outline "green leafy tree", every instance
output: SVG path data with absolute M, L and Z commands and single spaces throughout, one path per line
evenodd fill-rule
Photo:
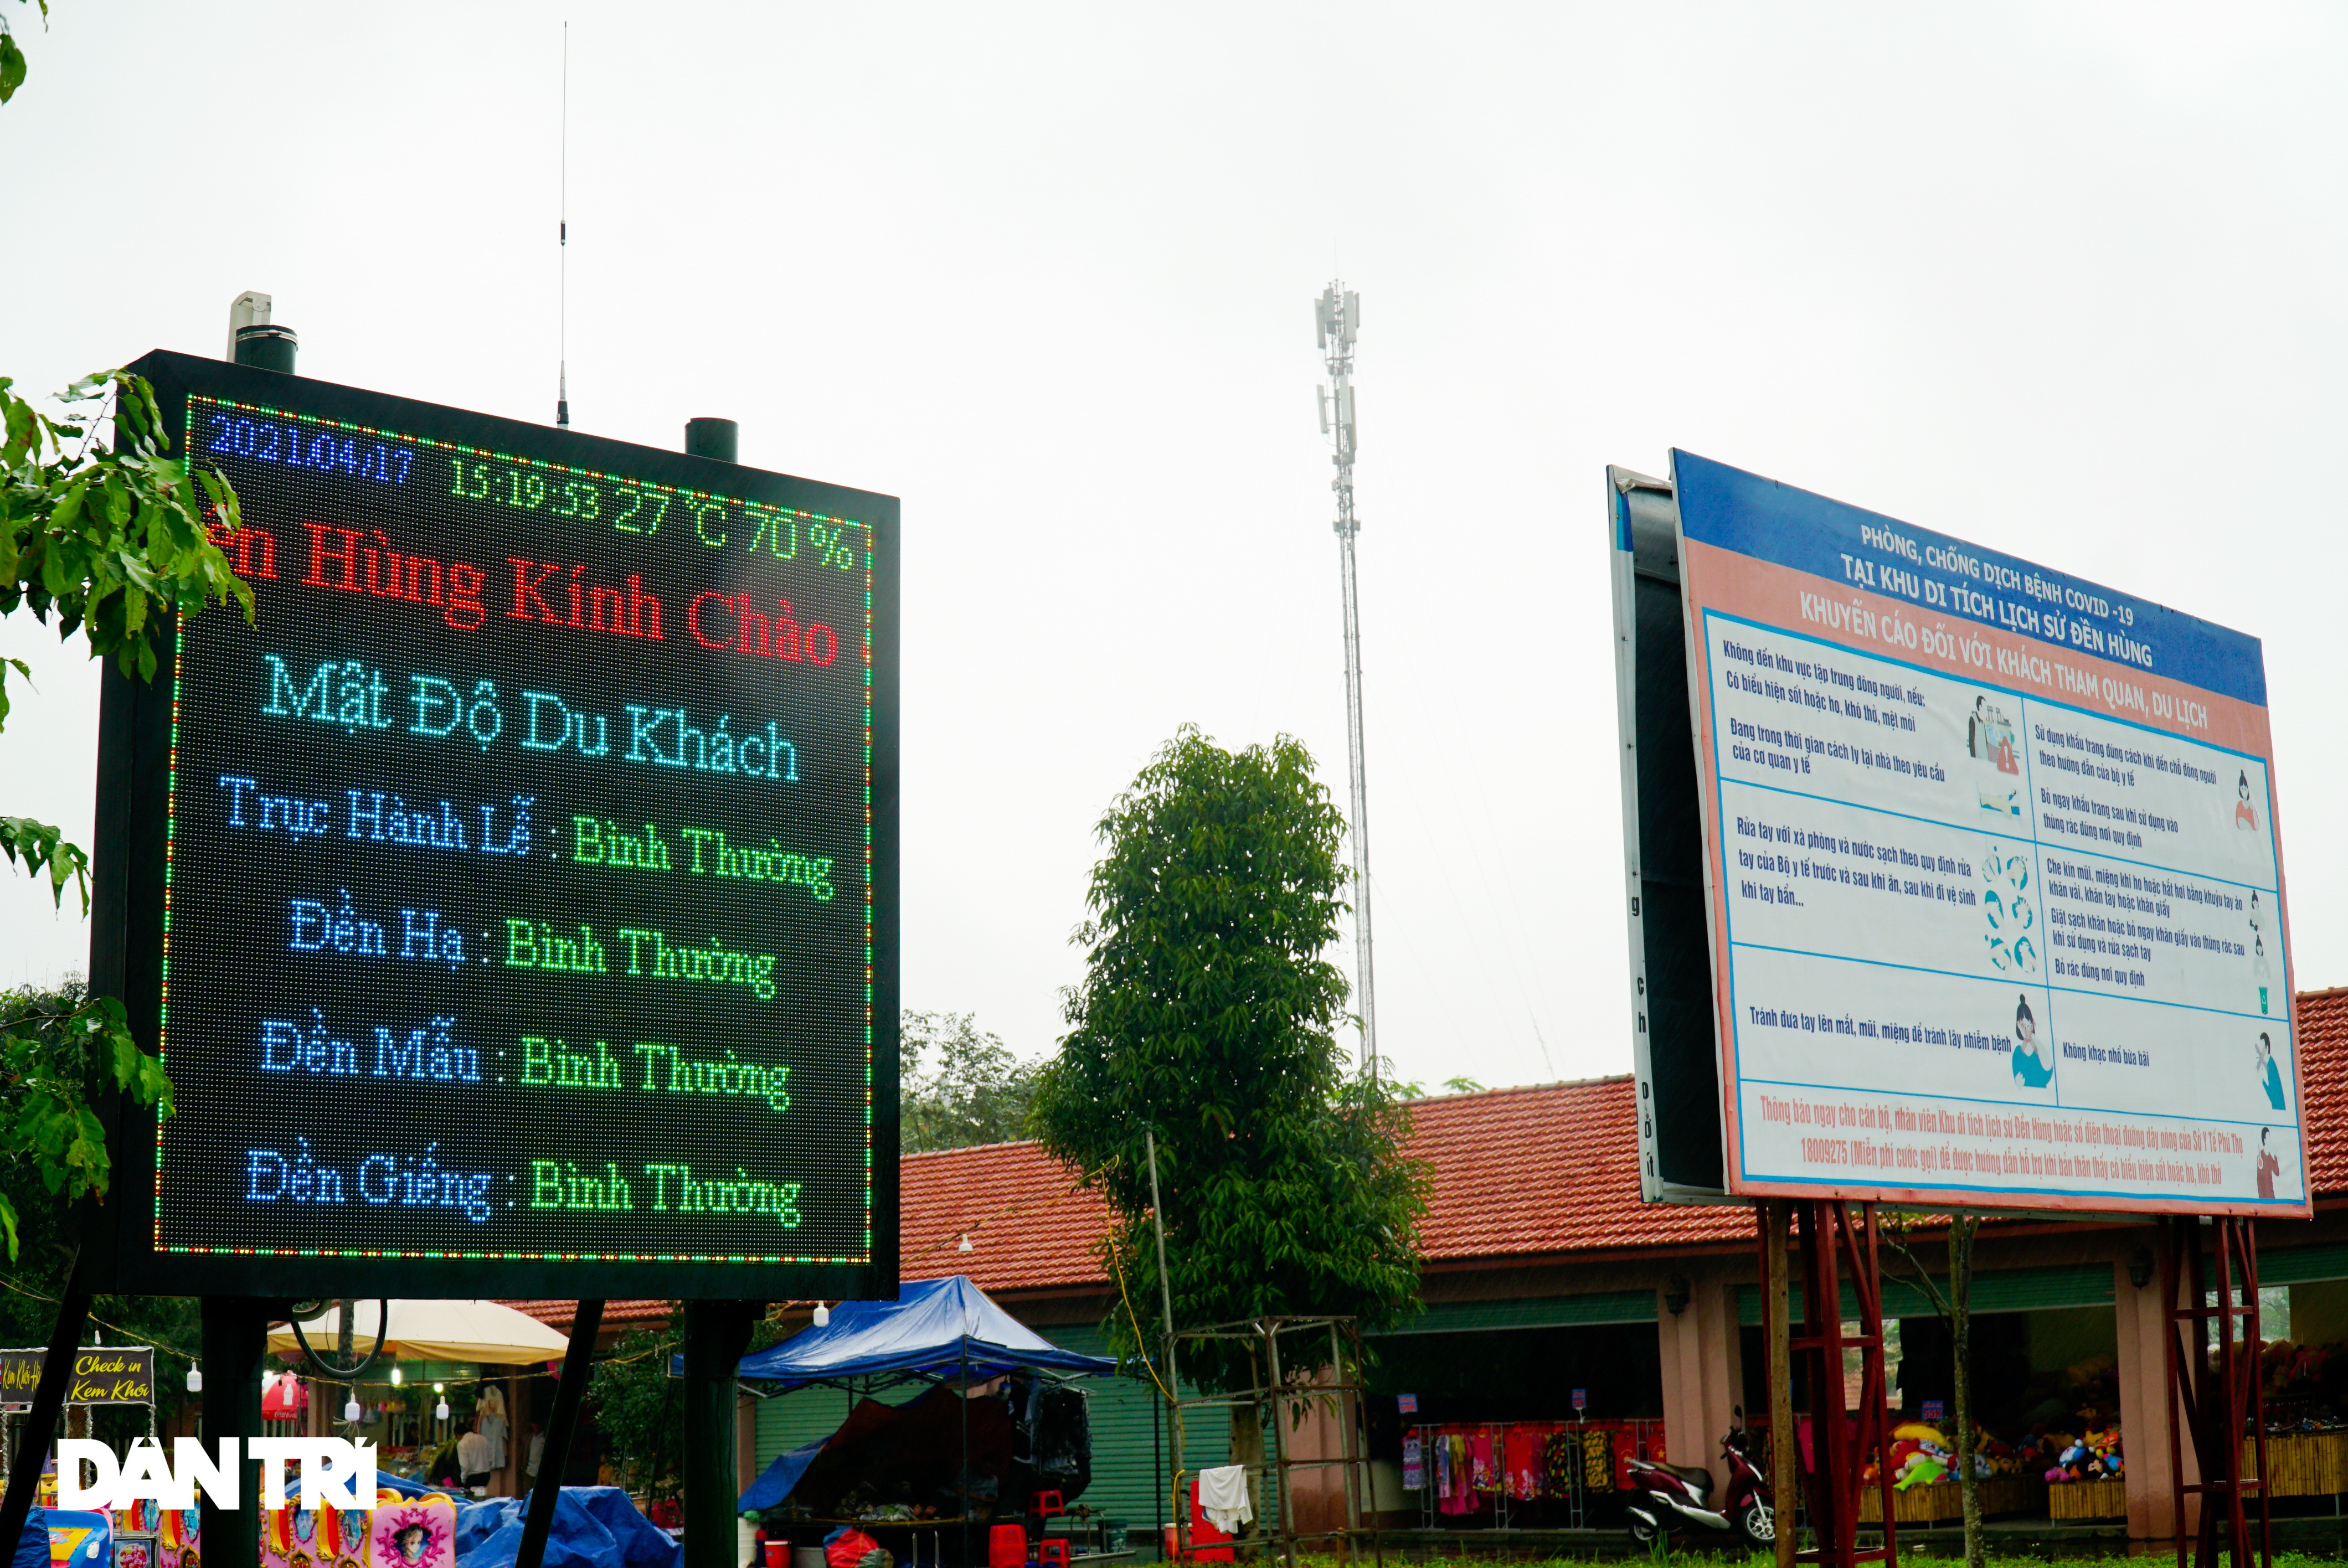
M 973 1015 L 906 1010 L 901 1019 L 901 1147 L 910 1153 L 1012 1141 L 1025 1136 L 1040 1064 L 1021 1062 L 994 1033 L 978 1030 Z
M 23 1158 L 0 1161 L 0 1200 L 19 1216 L 21 1254 L 14 1259 L 0 1294 L 0 1345 L 46 1344 L 56 1320 L 56 1301 L 64 1292 L 74 1242 L 71 1216 L 48 1186 L 41 1163 Z M 44 1037 L 46 1071 L 77 1073 L 73 1091 L 82 1096 L 110 1077 L 111 1066 L 98 1057 L 110 1048 L 86 1026 L 59 1022 L 86 1017 L 87 990 L 77 976 L 56 985 L 0 992 L 0 1029 L 10 1040 L 26 1034 Z M 177 1297 L 100 1296 L 92 1304 L 93 1326 L 82 1335 L 85 1345 L 101 1332 L 108 1344 L 148 1343 L 184 1352 L 193 1351 L 201 1340 L 197 1302 Z M 125 1440 L 147 1432 L 147 1411 L 129 1408 L 99 1408 L 93 1412 L 93 1437 Z M 168 1422 L 184 1400 L 183 1364 L 167 1351 L 157 1356 L 158 1416 Z M 0 1083 L 0 1115 L 13 1121 L 19 1113 L 18 1097 L 34 1092 L 21 1082 Z
M 118 369 L 84 378 L 60 395 L 67 412 L 53 418 L 12 392 L 13 380 L 0 375 L 0 617 L 24 610 L 139 679 L 150 679 L 159 666 L 158 630 L 211 603 L 235 602 L 251 620 L 254 600 L 211 538 L 241 526 L 236 499 L 223 475 L 194 471 L 175 457 L 150 385 Z M 116 1091 L 170 1114 L 170 1087 L 159 1061 L 138 1049 L 118 999 L 81 995 L 68 1012 L 38 1011 L 0 1026 L 1 1158 L 30 1166 L 44 1201 L 65 1204 L 108 1190 L 111 1172 L 95 1101 Z M 0 814 L 0 855 L 46 878 L 60 906 L 67 882 L 76 884 L 88 913 L 88 856 L 51 824 Z M 0 9 L 0 103 L 11 97 L 26 77 L 26 56 Z M 21 1190 L 0 1181 L 0 1219 L 12 1261 L 18 1255 Z M 30 677 L 24 661 L 0 659 L 0 727 L 9 714 L 8 676 Z M 110 415 L 113 440 L 101 444 L 98 426 Z
M 608 1455 L 625 1489 L 649 1499 L 681 1497 L 684 1438 L 682 1381 L 669 1374 L 673 1354 L 682 1347 L 684 1330 L 681 1305 L 666 1322 L 628 1330 L 596 1364 L 587 1390 L 587 1406 L 610 1446 Z M 766 1349 L 796 1331 L 769 1316 L 754 1325 L 749 1351 Z
M 1426 1205 L 1426 1174 L 1400 1153 L 1408 1112 L 1388 1085 L 1354 1076 L 1334 1036 L 1349 988 L 1328 957 L 1343 911 L 1342 817 L 1295 739 L 1227 752 L 1186 725 L 1097 825 L 1107 849 L 1091 878 L 1088 920 L 1076 935 L 1088 955 L 1086 978 L 1066 997 L 1067 1033 L 1038 1085 L 1032 1122 L 1047 1148 L 1089 1173 L 1119 1218 L 1107 1245 L 1138 1307 L 1159 1299 L 1146 1132 L 1154 1132 L 1174 1311 L 1180 1327 L 1200 1327 L 1269 1315 L 1351 1315 L 1367 1330 L 1390 1326 L 1416 1308 L 1416 1225 Z M 1181 1372 L 1209 1388 L 1231 1389 L 1245 1381 L 1245 1361 L 1185 1354 Z M 1142 1352 L 1131 1317 L 1119 1312 L 1108 1327 L 1121 1354 Z M 1299 1378 L 1316 1370 L 1312 1348 L 1299 1342 Z

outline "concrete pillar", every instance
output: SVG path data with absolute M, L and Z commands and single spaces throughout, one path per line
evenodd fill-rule
M 1677 1314 L 1669 1309 L 1673 1288 L 1657 1293 L 1666 1451 L 1672 1464 L 1709 1468 L 1715 1476 L 1715 1501 L 1723 1495 L 1727 1478 L 1718 1450 L 1742 1397 L 1743 1381 L 1735 1285 L 1725 1279 L 1692 1280 L 1687 1301 Z
M 2130 1277 L 2130 1262 L 2125 1258 L 2114 1264 L 2118 1391 L 2127 1459 L 2125 1478 L 2129 1537 L 2139 1540 L 2172 1538 L 2176 1527 L 2168 1437 L 2175 1413 L 2168 1391 L 2163 1335 L 2168 1331 L 2162 1307 L 2157 1237 L 2147 1229 L 2145 1252 L 2155 1259 L 2147 1285 L 2137 1287 Z M 2199 1480 L 2198 1465 L 2188 1442 L 2182 1451 L 2187 1481 Z

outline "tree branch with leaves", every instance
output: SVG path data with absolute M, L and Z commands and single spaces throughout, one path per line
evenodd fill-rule
M 171 440 L 149 383 L 116 369 L 84 377 L 58 396 L 65 412 L 53 417 L 15 393 L 13 379 L 0 376 L 0 618 L 26 610 L 66 641 L 80 637 L 93 658 L 112 658 L 128 676 L 149 681 L 160 666 L 159 638 L 175 620 L 213 604 L 235 604 L 251 622 L 255 600 L 215 542 L 241 527 L 237 499 L 224 475 L 196 469 L 170 455 Z M 67 1011 L 15 1009 L 0 1016 L 0 1157 L 30 1163 L 46 1192 L 65 1205 L 108 1191 L 111 1169 L 97 1103 L 115 1092 L 169 1116 L 171 1088 L 160 1061 L 139 1050 L 118 999 L 86 995 Z M 71 883 L 89 913 L 89 856 L 53 825 L 0 813 L 0 856 L 46 881 L 58 907 Z M 0 104 L 11 99 L 27 76 L 26 57 L 0 6 Z M 27 662 L 0 658 L 0 731 L 11 712 L 10 674 L 29 681 Z M 0 1221 L 12 1263 L 18 1254 L 18 1211 L 0 1190 Z

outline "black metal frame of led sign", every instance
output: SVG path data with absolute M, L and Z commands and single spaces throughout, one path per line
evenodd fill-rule
M 91 1284 L 108 1291 L 283 1297 L 353 1294 L 788 1298 L 893 1296 L 898 1272 L 898 502 L 892 497 L 161 351 L 132 367 L 153 381 L 178 456 L 225 469 L 239 487 L 247 530 L 223 546 L 259 597 L 258 624 L 216 608 L 173 629 L 154 682 L 103 678 L 91 973 L 174 1075 L 180 1115 L 115 1118 L 116 1189 L 89 1216 Z

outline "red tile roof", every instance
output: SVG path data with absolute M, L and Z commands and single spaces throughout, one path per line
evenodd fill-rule
M 2307 1134 L 2306 1160 L 2312 1191 L 2318 1195 L 2348 1192 L 2348 987 L 2298 994 L 2294 1017 L 2302 1098 L 2302 1123 Z
M 1643 1206 L 1638 1199 L 1632 1079 L 1623 1076 L 1450 1096 L 1416 1102 L 1408 1153 L 1431 1165 L 1434 1184 L 1420 1235 L 1425 1255 L 1432 1261 L 1551 1254 L 1748 1239 L 1753 1223 L 1745 1208 Z M 1019 1143 L 907 1156 L 903 1163 L 903 1276 L 915 1279 L 963 1272 L 988 1292 L 1097 1286 L 1106 1283 L 1099 1247 L 1110 1223 L 1106 1204 L 1034 1143 Z
M 1435 1098 L 1415 1102 L 1408 1152 L 1430 1165 L 1434 1182 L 1420 1241 L 1430 1262 L 1536 1258 L 1645 1247 L 1746 1242 L 1753 1224 L 1743 1206 L 1643 1205 L 1638 1199 L 1632 1079 L 1619 1076 Z M 911 1280 L 963 1273 L 990 1293 L 1098 1287 L 1107 1283 L 1100 1247 L 1110 1220 L 1105 1204 L 1033 1143 L 1013 1143 L 904 1156 L 901 1163 L 901 1276 Z M 2295 1011 L 2309 1171 L 2317 1194 L 2348 1194 L 2348 988 L 2300 994 Z M 607 1306 L 605 1322 L 642 1322 L 666 1315 L 667 1303 L 613 1301 Z M 510 1302 L 557 1327 L 570 1322 L 570 1302 Z
M 614 1299 L 606 1301 L 601 1322 L 605 1327 L 631 1327 L 646 1322 L 665 1321 L 674 1309 L 675 1302 L 651 1299 Z M 520 1311 L 550 1326 L 567 1332 L 575 1317 L 577 1301 L 551 1299 L 505 1299 L 501 1304 Z
M 1078 1185 L 1076 1172 L 1043 1153 L 1037 1143 L 1022 1142 L 908 1155 L 901 1161 L 901 1277 L 915 1280 L 963 1273 L 988 1293 L 1074 1286 L 1092 1288 L 1106 1278 L 1100 1246 L 1111 1225 L 1108 1208 L 1097 1194 Z
M 1627 1075 L 1451 1096 L 1417 1102 L 1407 1152 L 1431 1167 L 1432 1191 L 1420 1232 L 1422 1253 L 1430 1261 L 1528 1255 L 1750 1239 L 1754 1222 L 1746 1208 L 1646 1205 L 1639 1201 L 1633 1082 Z

